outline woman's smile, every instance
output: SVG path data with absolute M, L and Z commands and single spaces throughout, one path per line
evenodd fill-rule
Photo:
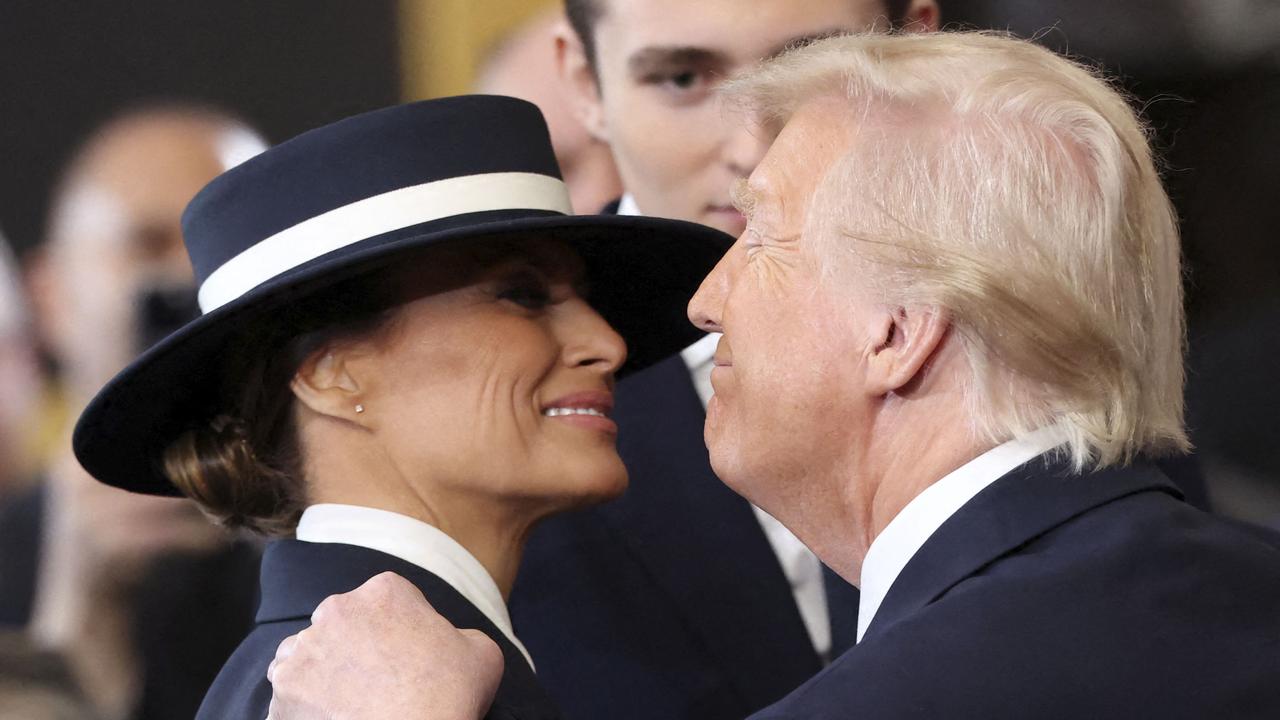
M 586 391 L 565 396 L 548 404 L 542 411 L 543 415 L 556 421 L 585 429 L 598 431 L 613 435 L 617 435 L 617 424 L 608 416 L 613 407 L 613 394 L 606 391 Z

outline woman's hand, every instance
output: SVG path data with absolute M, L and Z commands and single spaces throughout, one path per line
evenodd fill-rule
M 268 720 L 382 720 L 393 718 L 408 720 L 480 720 L 489 709 L 503 672 L 503 655 L 495 642 L 477 630 L 457 630 L 431 607 L 419 590 L 403 578 L 389 572 L 376 576 L 352 592 L 329 597 L 314 611 L 311 627 L 282 641 L 266 675 L 274 688 Z

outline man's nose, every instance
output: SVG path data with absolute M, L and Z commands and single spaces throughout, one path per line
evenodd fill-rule
M 707 332 L 723 332 L 720 323 L 725 299 L 728 295 L 732 280 L 731 265 L 734 261 L 737 243 L 733 246 L 705 278 L 689 303 L 687 313 L 692 324 Z

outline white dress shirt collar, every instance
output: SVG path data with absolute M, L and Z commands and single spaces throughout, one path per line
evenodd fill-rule
M 1066 439 L 1058 427 L 1050 426 L 992 448 L 948 474 L 927 488 L 905 506 L 873 541 L 864 559 L 861 574 L 857 638 L 860 642 L 894 581 L 919 549 L 948 519 L 980 492 L 1001 477 L 1034 458 L 1060 445 Z
M 620 200 L 616 215 L 623 216 L 639 216 L 643 215 L 636 202 L 634 196 L 629 193 L 625 193 Z
M 413 564 L 441 578 L 484 614 L 525 657 L 532 668 L 533 663 L 528 651 L 515 636 L 508 610 L 497 585 L 481 563 L 466 549 L 442 531 L 424 522 L 398 513 L 365 507 L 341 504 L 318 504 L 305 508 L 296 531 L 297 540 L 315 543 L 342 543 L 379 551 Z

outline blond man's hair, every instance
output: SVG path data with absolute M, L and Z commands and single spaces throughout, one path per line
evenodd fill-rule
M 812 199 L 805 234 L 823 264 L 825 278 L 839 285 L 869 285 L 885 302 L 938 307 L 951 318 L 972 372 L 967 391 L 975 435 L 997 442 L 1054 423 L 1066 430 L 1070 455 L 1078 468 L 1126 462 L 1136 454 L 1161 455 L 1189 448 L 1183 422 L 1184 337 L 1179 240 L 1174 212 L 1161 184 L 1144 127 L 1123 97 L 1094 71 L 1033 44 L 995 33 L 950 33 L 854 35 L 824 40 L 776 58 L 727 86 L 726 92 L 768 127 L 780 129 L 799 108 L 812 100 L 835 98 L 847 109 L 854 136 L 842 156 L 833 160 Z

